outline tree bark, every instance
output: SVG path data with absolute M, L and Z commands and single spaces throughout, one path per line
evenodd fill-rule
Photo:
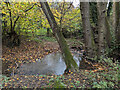
M 110 28 L 110 15 L 112 8 L 113 2 L 109 2 L 109 5 L 107 9 L 107 14 L 105 18 L 105 20 L 106 32 L 105 36 L 106 42 L 106 47 L 107 45 L 109 49 L 110 48 L 112 43 L 111 44 L 112 40 L 112 36 Z
M 106 31 L 105 27 L 106 29 L 105 24 L 106 26 L 105 20 L 106 14 L 105 16 L 106 8 L 107 3 L 103 2 L 99 2 L 97 3 L 98 15 L 98 54 L 97 55 L 99 60 L 100 58 L 100 56 L 103 55 L 104 57 L 104 54 L 105 50 L 104 52 L 105 46 L 105 35 Z
M 117 45 L 119 41 L 120 43 L 120 29 L 119 31 L 120 23 L 119 25 L 120 21 L 120 7 L 119 2 L 114 2 L 113 5 L 113 26 L 115 33 L 115 37 Z
M 12 21 L 11 10 L 12 9 L 9 9 L 9 13 L 10 19 L 10 28 L 11 26 L 10 31 L 13 32 Z
M 119 2 L 113 2 L 113 27 L 115 35 L 116 38 L 118 23 L 119 25 Z
M 97 25 L 98 16 L 97 13 L 98 15 L 97 10 L 97 3 L 95 2 L 89 2 L 90 7 L 89 5 L 90 11 L 90 16 L 92 20 L 92 21 L 95 25 L 96 27 Z
M 106 32 L 105 36 L 106 42 L 106 43 L 109 49 L 111 46 L 112 36 L 110 32 L 110 27 L 109 22 L 108 18 L 109 20 L 108 15 L 105 19 Z
M 89 6 L 89 2 L 81 2 L 80 4 L 82 19 L 82 21 L 84 33 L 85 46 L 86 52 L 88 57 L 91 58 L 94 56 L 93 51 L 94 53 L 94 48 L 93 50 L 94 46 L 94 42 L 91 29 L 90 22 L 90 15 Z
M 2 13 L 0 13 L 0 75 L 4 74 L 2 72 L 2 59 L 1 61 L 2 57 Z M 2 8 L 0 8 L 0 12 L 2 12 Z M 2 83 L 2 79 L 0 82 L 1 83 Z M 1 1 L 0 4 L 2 3 Z
M 120 44 L 120 21 L 119 19 L 119 24 L 117 28 L 116 37 L 116 42 L 119 46 Z
M 66 64 L 67 68 L 65 69 L 69 69 L 73 67 L 75 68 L 79 68 L 78 67 L 72 56 L 70 51 L 64 38 L 60 30 L 60 29 L 57 24 L 53 15 L 47 2 L 40 2 L 42 10 L 43 10 L 44 14 L 45 14 L 48 21 L 52 29 L 56 39 L 59 44 L 62 54 Z

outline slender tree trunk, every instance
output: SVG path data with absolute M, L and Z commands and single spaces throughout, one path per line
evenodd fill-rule
M 107 17 L 110 17 L 110 15 L 112 8 L 113 2 L 109 2 L 109 5 L 107 11 Z
M 113 27 L 115 35 L 116 38 L 118 23 L 119 25 L 119 2 L 114 2 L 113 5 L 113 18 L 112 16 L 113 20 Z
M 116 42 L 119 46 L 120 44 L 120 21 L 119 19 L 119 24 L 117 28 L 116 37 Z
M 62 32 L 62 22 L 64 15 L 63 16 L 64 9 L 63 11 L 64 7 L 65 1 L 62 6 L 61 13 L 60 22 L 59 20 L 60 24 L 60 29 Z
M 110 32 L 110 26 L 108 21 L 110 21 L 108 19 L 110 18 L 106 17 L 105 20 L 106 32 L 105 37 L 107 46 L 110 47 L 111 46 L 112 36 Z
M 8 38 L 8 42 L 7 46 L 12 47 L 16 45 L 18 45 L 16 46 L 20 45 L 20 42 L 19 35 L 17 35 L 16 31 L 15 33 L 15 28 L 16 24 L 20 17 L 19 14 L 17 17 L 13 22 L 11 9 L 7 9 L 9 10 L 9 16 L 10 20 L 9 18 L 10 22 L 10 33 L 8 33 L 9 37 Z M 33 6 L 28 9 L 27 9 L 23 12 L 27 12 L 28 11 L 34 7 L 34 5 L 36 5 L 35 3 Z M 10 6 L 10 3 L 8 2 L 6 2 L 7 7 L 10 8 L 7 6 Z
M 91 58 L 94 56 L 93 51 L 94 53 L 93 47 L 94 49 L 94 42 L 91 29 L 90 22 L 90 17 L 89 6 L 89 2 L 81 2 L 80 5 L 81 9 L 82 21 L 84 33 L 85 46 L 86 52 L 88 57 Z
M 3 75 L 2 74 L 2 13 L 0 13 L 0 75 Z M 2 8 L 0 8 L 0 12 L 2 12 Z M 0 80 L 0 83 L 2 83 L 2 80 Z M 0 4 L 2 3 L 1 1 Z M 0 76 L 0 77 L 1 77 L 2 76 Z
M 115 35 L 116 43 L 120 42 L 120 33 L 119 29 L 120 25 L 119 27 L 120 23 L 119 25 L 120 19 L 120 7 L 119 2 L 114 2 L 113 5 L 113 26 L 115 33 Z
M 11 25 L 10 31 L 13 32 L 13 28 L 12 25 L 13 23 L 12 22 L 11 11 L 9 8 L 9 12 L 10 20 L 10 27 Z
M 2 30 L 2 34 L 5 35 L 7 31 L 7 20 L 4 19 L 4 23 L 3 21 L 4 25 Z
M 105 28 L 106 22 L 105 24 L 106 21 L 105 20 L 106 14 L 105 16 L 106 8 L 107 3 L 103 2 L 99 2 L 97 3 L 98 15 L 98 55 L 97 53 L 98 59 L 99 59 L 102 54 L 104 56 L 105 42 L 105 38 L 106 28 L 105 30 L 106 26 Z
M 64 38 L 60 30 L 60 29 L 57 24 L 53 15 L 47 2 L 40 2 L 42 9 L 45 14 L 48 21 L 52 29 L 56 39 L 58 42 L 63 55 L 63 57 L 65 61 L 67 68 L 68 69 L 72 68 L 73 65 L 74 68 L 78 68 L 76 63 L 73 58 L 70 51 Z
M 50 30 L 51 29 L 47 28 L 47 37 L 50 37 Z
M 105 38 L 106 40 L 106 44 L 108 47 L 109 49 L 111 47 L 112 35 L 111 36 L 110 26 L 110 22 L 109 24 L 110 20 L 110 15 L 112 8 L 113 2 L 109 2 L 109 5 L 107 9 L 107 14 L 105 18 L 105 22 L 106 30 Z

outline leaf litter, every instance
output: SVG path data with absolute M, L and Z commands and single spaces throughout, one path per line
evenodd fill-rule
M 8 74 L 13 73 L 14 73 L 14 70 L 18 68 L 25 63 L 29 63 L 36 62 L 37 60 L 42 58 L 50 53 L 60 51 L 59 49 L 59 45 L 55 42 L 45 42 L 39 43 L 34 41 L 30 41 L 22 40 L 22 42 L 20 46 L 19 47 L 9 48 L 4 45 L 3 46 L 3 53 L 2 57 L 3 63 L 3 74 L 7 75 L 6 76 L 10 76 L 10 77 L 8 81 L 3 83 L 3 87 L 14 88 L 30 88 L 37 87 L 41 88 L 41 87 L 45 88 L 49 87 L 53 87 L 56 79 L 58 78 L 56 77 L 62 77 L 59 79 L 63 81 L 60 82 L 62 82 L 66 85 L 67 88 L 74 87 L 83 87 L 83 86 L 87 88 L 91 88 L 92 87 L 91 83 L 92 83 L 88 77 L 85 75 L 88 75 L 91 71 L 95 73 L 96 72 L 100 71 L 104 71 L 105 69 L 100 64 L 96 63 L 91 64 L 91 62 L 84 60 L 81 63 L 81 67 L 79 71 L 78 72 L 72 71 L 71 70 L 69 74 L 59 75 L 53 75 L 49 76 L 45 75 L 36 75 L 38 76 L 33 75 L 29 76 L 25 76 L 21 75 L 22 76 L 17 75 L 13 75 L 11 76 Z M 100 81 L 101 76 L 98 76 L 98 80 Z M 79 53 L 81 53 L 80 51 Z M 51 80 L 52 78 L 52 82 Z

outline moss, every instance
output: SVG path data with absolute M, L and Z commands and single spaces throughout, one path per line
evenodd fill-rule
M 60 48 L 63 54 L 63 57 L 65 61 L 67 68 L 71 68 L 72 66 L 76 68 L 77 67 L 78 67 L 71 54 L 66 42 L 61 32 L 60 33 L 60 29 L 57 24 L 55 20 L 54 15 L 53 15 L 47 2 L 42 3 L 44 2 L 40 2 L 40 3 L 42 7 L 42 9 L 46 16 L 50 25 L 55 36 L 60 46 Z
M 73 56 L 72 56 L 67 44 L 67 43 L 64 38 L 61 32 L 57 33 L 57 38 L 59 38 L 58 41 L 60 45 L 61 50 L 63 55 L 63 57 L 65 61 L 67 68 L 69 68 L 69 69 L 73 67 L 76 68 L 78 68 L 77 63 L 74 61 Z

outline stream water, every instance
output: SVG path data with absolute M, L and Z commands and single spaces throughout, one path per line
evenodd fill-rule
M 22 75 L 50 75 L 52 74 L 59 75 L 63 74 L 66 68 L 66 66 L 61 53 L 59 52 L 55 53 L 52 53 L 46 56 L 42 59 L 40 61 L 40 59 L 35 63 L 24 64 L 19 68 L 17 70 L 17 74 Z M 78 56 L 80 55 L 75 54 L 73 57 L 77 64 L 79 66 L 81 58 L 81 57 Z

